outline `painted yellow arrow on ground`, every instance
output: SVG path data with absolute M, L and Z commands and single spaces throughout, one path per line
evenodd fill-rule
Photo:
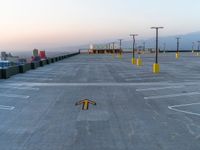
M 83 99 L 85 100 L 82 100 L 78 102 L 75 103 L 75 105 L 81 105 L 82 103 L 82 110 L 88 110 L 89 108 L 89 104 L 96 105 L 96 103 L 97 102 L 93 101 L 87 99 Z

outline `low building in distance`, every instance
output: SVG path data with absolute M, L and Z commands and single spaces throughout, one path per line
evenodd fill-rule
M 27 61 L 26 58 L 21 58 L 18 56 L 14 56 L 10 53 L 7 53 L 5 51 L 1 52 L 1 54 L 0 67 L 2 68 L 11 66 L 24 64 L 28 62 Z
M 39 51 L 38 49 L 34 49 L 33 52 L 32 61 L 36 61 L 45 60 L 47 59 L 45 50 L 41 50 Z

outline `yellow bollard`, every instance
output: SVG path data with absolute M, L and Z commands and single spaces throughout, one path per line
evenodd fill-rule
M 112 58 L 114 59 L 115 58 L 115 54 L 113 52 L 112 54 Z
M 155 74 L 160 72 L 160 65 L 158 63 L 154 63 L 153 66 L 153 73 L 155 73 Z
M 122 59 L 122 54 L 119 54 L 119 58 Z
M 122 54 L 120 52 L 118 55 L 119 60 L 120 59 L 122 59 Z
M 139 66 L 142 66 L 142 59 L 140 57 L 136 60 L 136 64 L 139 68 Z
M 176 52 L 176 59 L 179 59 L 180 55 L 180 53 L 178 52 Z
M 136 59 L 134 58 L 132 58 L 132 64 L 136 64 Z

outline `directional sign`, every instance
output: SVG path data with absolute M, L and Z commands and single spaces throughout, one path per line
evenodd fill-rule
M 75 103 L 76 106 L 79 105 L 83 104 L 82 105 L 82 110 L 88 110 L 89 108 L 89 104 L 96 105 L 96 103 L 97 102 L 86 99 L 83 99 L 85 100 L 82 100 L 78 102 Z

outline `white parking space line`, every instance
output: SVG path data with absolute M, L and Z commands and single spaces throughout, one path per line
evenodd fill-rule
M 136 77 L 132 75 L 119 75 L 119 76 L 124 78 L 131 77 Z
M 136 74 L 132 73 L 118 73 L 118 75 L 125 76 L 132 76 Z
M 52 73 L 44 73 L 46 74 L 40 73 L 30 73 L 25 75 L 30 76 L 37 76 L 35 75 L 40 76 L 54 76 L 59 74 L 57 73 L 58 74 L 54 73 L 56 74 Z
M 188 114 L 193 115 L 195 115 L 200 116 L 200 114 L 198 113 L 193 112 L 179 109 L 176 108 L 187 106 L 198 105 L 200 105 L 200 103 L 191 103 L 189 104 L 184 104 L 178 105 L 168 106 L 169 109 L 175 111 Z
M 200 77 L 196 77 L 198 76 L 194 77 L 188 75 L 187 77 L 178 77 L 176 78 L 183 79 L 200 79 Z
M 195 81 L 197 79 L 185 79 L 182 81 L 187 82 Z
M 184 82 L 179 83 L 169 82 L 148 82 L 132 83 L 122 82 L 118 83 L 108 82 L 104 82 L 98 83 L 100 82 L 84 83 L 48 83 L 32 82 L 22 82 L 24 81 L 14 82 L 13 81 L 11 82 L 7 81 L 8 84 L 12 86 L 27 86 L 31 87 L 40 86 L 126 86 L 124 87 L 129 86 L 181 86 L 194 85 L 199 85 L 200 83 L 200 82 L 190 82 L 182 83 Z
M 154 82 L 138 83 L 125 83 L 127 82 L 121 83 L 102 83 L 104 82 L 100 83 L 43 83 L 27 82 L 19 82 L 17 83 L 10 83 L 10 85 L 19 86 L 28 86 L 32 87 L 37 86 L 50 86 L 48 87 L 53 86 L 53 87 L 56 86 L 141 86 L 139 85 L 143 86 L 147 86 L 150 85 L 148 86 L 157 85 L 165 85 L 169 83 L 163 82 L 164 83 L 160 82 Z
M 50 81 L 54 79 L 46 78 L 37 77 L 39 78 L 27 77 L 14 77 L 12 78 L 18 80 L 16 79 L 24 80 L 22 79 L 29 80 L 49 80 Z
M 56 77 L 55 75 L 26 75 L 24 76 L 19 77 L 22 78 L 20 77 L 24 78 L 22 77 L 29 78 L 43 78 L 41 79 L 45 78 L 43 79 L 50 78 L 48 79 Z
M 136 77 L 134 78 L 124 79 L 128 81 L 137 80 L 153 80 L 160 79 L 164 79 L 166 77 Z
M 15 98 L 19 98 L 26 99 L 30 98 L 30 96 L 22 95 L 8 94 L 0 94 L 0 97 L 4 97 Z
M 39 68 L 36 69 L 38 70 L 33 70 L 31 71 L 38 72 L 45 72 L 54 71 L 51 69 Z
M 34 72 L 30 72 L 32 73 L 27 73 L 23 75 L 30 75 L 28 76 L 35 75 L 39 75 L 43 76 L 50 75 L 56 75 L 52 73 L 42 73 L 36 72 L 38 73 Z
M 145 88 L 141 89 L 137 89 L 135 90 L 139 92 L 146 91 L 152 91 L 157 90 L 170 89 L 180 88 L 184 88 L 186 86 L 183 85 L 181 86 L 174 86 L 160 87 L 147 88 L 143 89 Z
M 178 76 L 180 77 L 199 77 L 199 74 L 182 74 L 180 75 Z
M 31 73 L 36 74 L 57 74 L 57 72 L 47 71 L 34 71 L 29 73 L 33 74 Z
M 200 92 L 189 92 L 191 93 L 187 93 L 173 94 L 166 95 L 154 96 L 144 97 L 145 100 L 156 99 L 169 98 L 177 97 L 186 96 L 199 95 L 200 95 Z
M 4 86 L 0 87 L 0 89 L 13 89 L 26 90 L 31 90 L 38 91 L 40 89 L 38 88 L 25 87 L 21 87 L 9 86 Z
M 5 110 L 10 110 L 10 111 L 16 108 L 14 106 L 10 106 L 0 105 L 0 109 Z

